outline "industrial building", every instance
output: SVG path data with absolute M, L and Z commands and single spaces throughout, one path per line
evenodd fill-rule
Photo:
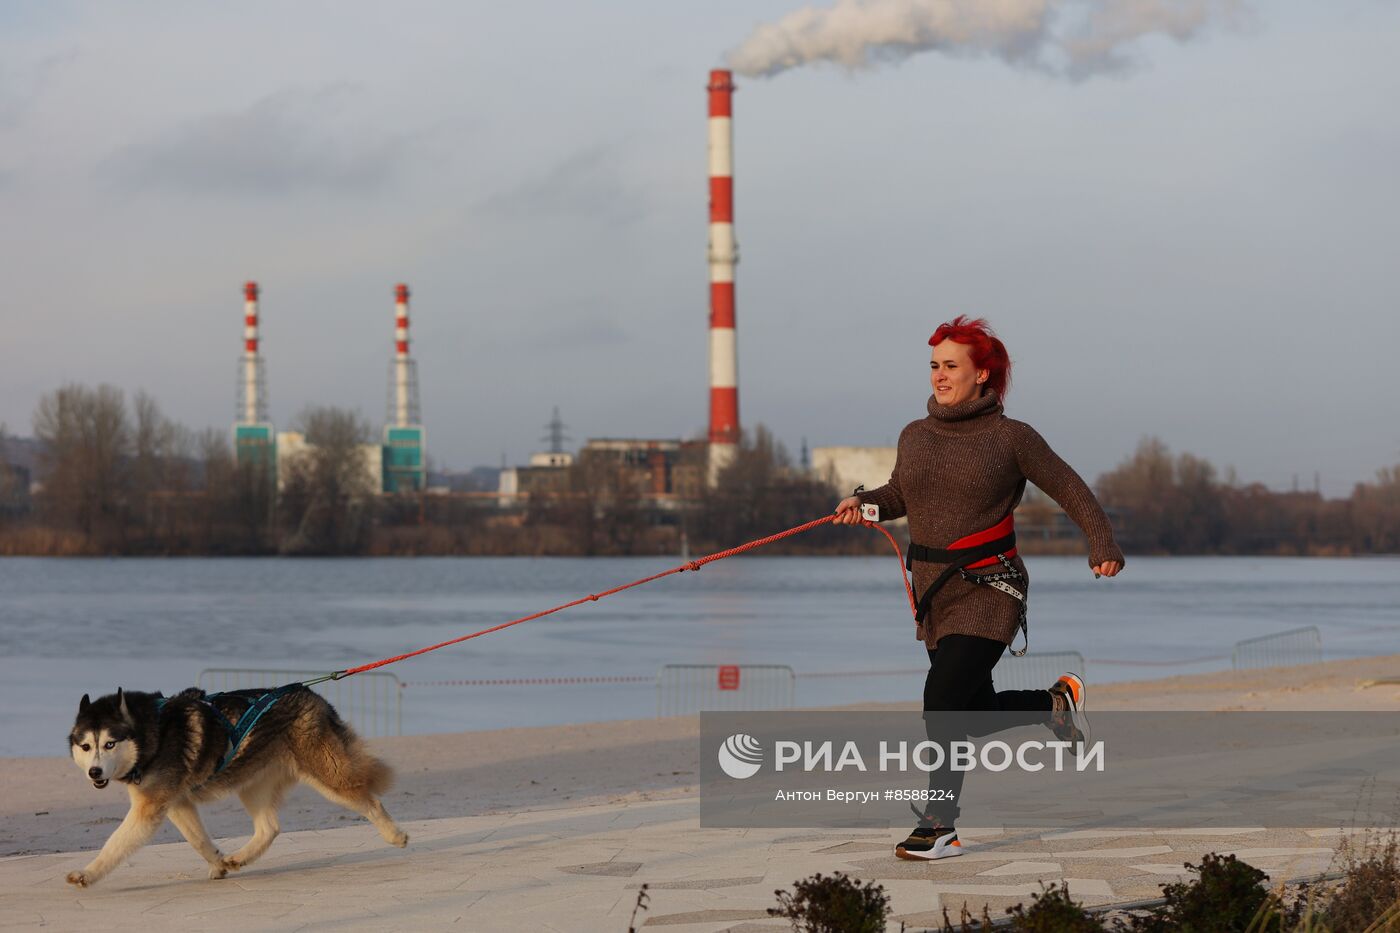
M 830 477 L 836 488 L 847 496 L 858 486 L 862 485 L 869 489 L 874 489 L 888 482 L 895 464 L 897 451 L 896 447 L 825 446 L 811 448 L 811 468 L 817 477 Z
M 591 438 L 578 453 L 577 467 L 588 471 L 603 466 L 656 502 L 699 498 L 705 484 L 714 485 L 721 470 L 735 458 L 742 436 L 739 417 L 735 272 L 739 258 L 734 229 L 732 73 L 726 69 L 711 70 L 707 84 L 709 328 L 709 426 L 705 440 L 614 438 Z M 365 453 L 378 489 L 387 495 L 426 492 L 426 431 L 419 406 L 417 366 L 410 354 L 408 285 L 398 284 L 394 291 L 394 352 L 390 366 L 388 410 L 377 460 Z M 244 348 L 240 363 L 238 412 L 232 435 L 239 464 L 252 464 L 283 480 L 286 475 L 286 460 L 308 450 L 306 438 L 297 432 L 276 431 L 269 413 L 265 365 L 260 349 L 260 289 L 255 282 L 245 284 Z M 502 469 L 498 482 L 498 504 L 505 508 L 538 493 L 568 491 L 574 460 L 555 439 L 548 452 L 531 456 L 528 465 Z
M 507 508 L 525 504 L 532 495 L 568 493 L 575 490 L 575 477 L 581 474 L 592 488 L 625 491 L 628 495 L 662 508 L 675 507 L 679 502 L 699 498 L 707 467 L 705 442 L 674 439 L 634 439 L 596 438 L 587 440 L 576 456 L 561 451 L 532 453 L 528 465 L 503 469 L 499 475 L 498 506 Z
M 416 364 L 409 352 L 409 290 L 406 284 L 397 284 L 394 291 L 394 353 L 390 364 L 389 403 L 382 443 L 361 447 L 366 468 L 375 488 L 386 494 L 418 493 L 426 490 L 425 430 L 420 414 Z M 278 489 L 284 485 L 291 462 L 310 448 L 302 434 L 294 431 L 276 432 L 269 414 L 265 364 L 260 351 L 260 287 L 251 280 L 244 285 L 244 345 L 239 367 L 237 415 L 233 430 L 233 443 L 238 464 L 261 469 L 276 477 Z
M 629 439 L 599 438 L 589 440 L 579 452 L 579 462 L 582 469 L 604 472 L 615 477 L 619 488 L 633 491 L 639 498 L 664 505 L 679 500 L 692 500 L 699 497 L 708 467 L 705 444 L 674 439 Z

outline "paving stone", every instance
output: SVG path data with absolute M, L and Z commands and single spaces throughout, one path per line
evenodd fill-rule
M 1138 870 L 1160 875 L 1179 875 L 1183 876 L 1193 874 L 1184 867 L 1184 862 L 1176 863 L 1133 863 L 1130 867 Z
M 574 874 L 614 877 L 631 877 L 641 868 L 643 863 L 639 862 L 600 862 L 587 864 L 568 866 L 558 866 L 558 871 Z
M 991 877 L 1011 875 L 1023 875 L 1027 874 L 1040 875 L 1050 874 L 1057 875 L 1062 873 L 1062 866 L 1057 862 L 1013 861 L 1001 866 L 977 873 L 982 877 Z
M 712 909 L 683 913 L 648 917 L 644 925 L 645 927 L 719 922 L 768 918 L 767 910 Z
M 647 882 L 649 890 L 690 889 L 698 889 L 709 890 L 748 885 L 755 885 L 763 883 L 763 875 L 735 878 L 705 879 L 693 879 L 673 881 Z M 640 888 L 639 884 L 632 887 Z

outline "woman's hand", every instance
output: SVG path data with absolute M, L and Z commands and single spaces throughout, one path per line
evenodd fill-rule
M 1122 568 L 1122 564 L 1116 561 L 1106 561 L 1092 568 L 1096 578 L 1102 576 L 1112 577 L 1118 574 Z
M 860 511 L 861 500 L 856 496 L 851 496 L 841 500 L 835 510 L 836 517 L 833 524 L 858 524 L 862 522 Z

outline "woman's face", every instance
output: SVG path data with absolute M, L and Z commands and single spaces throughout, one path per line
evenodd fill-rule
M 931 361 L 931 385 L 935 400 L 942 405 L 954 405 L 981 395 L 983 386 L 989 375 L 989 370 L 977 370 L 973 364 L 968 346 L 952 340 L 944 340 L 932 348 Z

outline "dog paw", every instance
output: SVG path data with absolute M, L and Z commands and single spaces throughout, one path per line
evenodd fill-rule
M 85 888 L 96 880 L 92 878 L 84 871 L 72 871 L 66 877 L 66 882 L 80 888 Z
M 399 831 L 393 838 L 389 840 L 390 844 L 396 847 L 405 848 L 409 840 L 407 832 Z
M 223 873 L 217 877 L 223 877 L 226 873 L 231 871 L 235 872 L 244 867 L 245 863 L 239 858 L 232 856 L 226 856 L 220 862 Z M 215 877 L 214 876 L 211 869 L 211 877 Z
M 221 862 L 210 866 L 208 877 L 211 880 L 220 880 L 227 876 L 229 869 L 226 865 Z

